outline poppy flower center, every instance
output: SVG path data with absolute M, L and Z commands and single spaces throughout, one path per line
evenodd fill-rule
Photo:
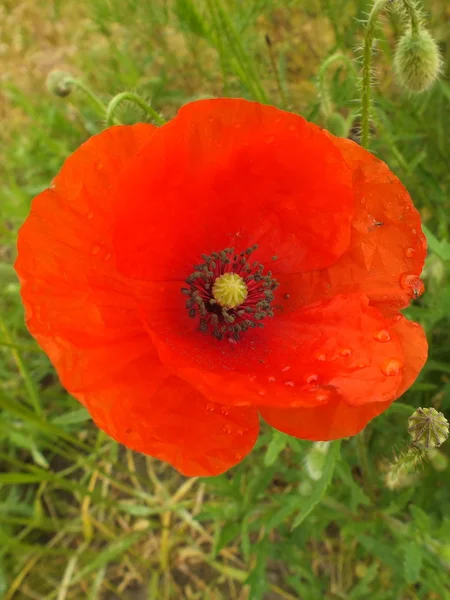
M 203 332 L 209 331 L 219 340 L 226 338 L 238 342 L 241 334 L 250 328 L 263 327 L 263 319 L 275 316 L 271 304 L 274 298 L 273 292 L 279 284 L 269 271 L 264 275 L 264 266 L 257 262 L 249 263 L 249 256 L 258 248 L 256 244 L 240 254 L 235 254 L 233 248 L 227 248 L 219 252 L 214 252 L 210 255 L 202 255 L 204 263 L 194 266 L 194 270 L 186 281 L 190 288 L 182 288 L 182 293 L 188 296 L 186 307 L 191 318 L 199 318 L 199 329 Z
M 248 297 L 248 288 L 243 278 L 235 272 L 229 272 L 231 273 L 226 273 L 215 279 L 212 290 L 214 298 L 217 302 L 220 305 L 227 308 L 234 308 L 240 305 Z

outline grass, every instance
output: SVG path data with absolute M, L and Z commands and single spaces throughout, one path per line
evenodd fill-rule
M 400 24 L 394 15 L 387 15 L 379 29 L 372 148 L 406 184 L 421 212 L 431 246 L 424 276 L 428 292 L 406 312 L 425 327 L 431 345 L 430 360 L 415 385 L 387 412 L 365 430 L 372 489 L 362 487 L 364 463 L 354 438 L 326 448 L 263 429 L 255 451 L 229 473 L 213 479 L 185 479 L 168 466 L 120 447 L 91 424 L 88 414 L 60 386 L 50 364 L 25 330 L 17 283 L 12 268 L 17 230 L 26 216 L 31 198 L 48 184 L 68 154 L 86 138 L 104 127 L 105 115 L 90 97 L 78 89 L 65 99 L 52 96 L 45 87 L 46 76 L 53 69 L 64 69 L 92 89 L 104 105 L 120 91 L 138 92 L 163 118 L 170 118 L 184 102 L 207 95 L 245 96 L 285 107 L 323 125 L 346 127 L 344 134 L 354 135 L 358 92 L 355 57 L 364 33 L 360 21 L 370 5 L 364 0 L 247 0 L 161 0 L 143 3 L 137 0 L 4 0 L 0 10 L 2 34 L 0 112 L 3 121 L 0 154 L 0 599 L 134 599 L 271 600 L 362 599 L 440 600 L 450 598 L 450 497 L 449 444 L 430 455 L 424 466 L 390 490 L 384 480 L 386 464 L 407 445 L 407 418 L 417 406 L 433 406 L 450 416 L 450 278 L 448 132 L 450 112 L 450 87 L 445 76 L 425 95 L 412 97 L 402 94 L 392 75 L 392 52 Z M 450 52 L 447 1 L 430 0 L 426 7 L 431 30 L 439 42 L 447 65 Z M 140 107 L 123 101 L 115 116 L 127 124 L 147 117 Z

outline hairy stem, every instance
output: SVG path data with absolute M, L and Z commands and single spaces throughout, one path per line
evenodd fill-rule
M 361 95 L 361 145 L 366 149 L 369 144 L 370 116 L 371 88 L 372 51 L 375 32 L 379 16 L 381 12 L 391 0 L 375 0 L 367 21 L 363 45 L 363 65 Z M 417 33 L 421 25 L 419 12 L 412 0 L 395 0 L 402 3 L 405 11 L 409 18 L 411 28 L 414 33 Z
M 110 101 L 106 110 L 106 123 L 108 127 L 116 123 L 114 116 L 117 108 L 121 102 L 126 101 L 132 102 L 138 105 L 145 113 L 151 117 L 151 119 L 160 125 L 164 125 L 165 121 L 158 113 L 155 109 L 154 109 L 138 95 L 132 92 L 123 92 L 118 94 Z
M 71 77 L 66 79 L 66 83 L 70 84 L 84 93 L 89 98 L 99 111 L 100 113 L 104 114 L 106 110 L 106 106 L 95 93 L 90 90 L 86 85 L 79 80 Z
M 333 109 L 329 83 L 327 76 L 330 67 L 336 63 L 342 63 L 356 78 L 357 75 L 355 67 L 352 61 L 344 55 L 340 53 L 335 53 L 328 57 L 321 65 L 318 72 L 318 83 L 321 101 L 321 105 L 322 111 L 325 116 L 329 116 Z

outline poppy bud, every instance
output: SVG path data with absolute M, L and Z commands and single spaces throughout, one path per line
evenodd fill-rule
M 449 424 L 443 413 L 439 412 L 435 409 L 431 407 L 429 408 L 418 408 L 408 420 L 408 430 L 413 440 L 414 445 L 424 448 L 433 448 L 441 446 L 444 441 L 448 438 L 449 430 Z
M 49 91 L 54 94 L 60 97 L 65 97 L 69 95 L 73 89 L 74 85 L 73 81 L 73 77 L 69 74 L 63 71 L 59 70 L 55 70 L 50 73 L 47 78 L 46 84 Z
M 337 113 L 333 113 L 329 115 L 326 121 L 326 129 L 336 136 L 339 137 L 343 137 L 343 138 L 347 137 L 349 128 L 344 118 L 341 114 Z
M 421 93 L 430 87 L 437 78 L 439 74 L 441 66 L 441 59 L 438 47 L 434 39 L 426 29 L 421 27 L 416 31 L 408 30 L 400 39 L 395 52 L 394 61 L 394 68 L 400 84 L 405 88 L 414 93 Z

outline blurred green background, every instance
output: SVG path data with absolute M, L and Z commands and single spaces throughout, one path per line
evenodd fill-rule
M 355 438 L 333 446 L 304 442 L 264 428 L 255 451 L 229 473 L 213 479 L 185 479 L 168 466 L 124 449 L 96 429 L 83 408 L 61 388 L 49 362 L 25 330 L 17 280 L 12 269 L 17 231 L 27 214 L 31 198 L 49 184 L 64 160 L 84 139 L 105 127 L 104 104 L 124 89 L 137 92 L 167 119 L 184 103 L 197 97 L 226 95 L 258 99 L 301 114 L 340 135 L 358 138 L 359 57 L 369 3 L 363 0 L 4 0 L 0 1 L 0 395 L 0 599 L 120 599 L 291 600 L 350 599 L 403 600 L 450 598 L 450 442 L 431 452 L 422 467 L 386 485 L 386 475 L 396 455 L 408 446 L 407 419 L 417 406 L 433 406 L 450 417 L 450 162 L 449 155 L 450 87 L 445 72 L 431 90 L 420 96 L 405 95 L 396 83 L 392 67 L 393 52 L 402 26 L 397 14 L 385 12 L 378 29 L 374 67 L 374 103 L 371 148 L 404 182 L 421 212 L 430 248 L 424 275 L 427 293 L 405 312 L 427 329 L 431 358 L 416 383 L 386 414 L 373 421 L 365 431 L 370 471 L 365 487 Z M 430 30 L 440 45 L 446 66 L 450 52 L 450 6 L 447 0 L 430 0 L 424 5 Z M 44 85 L 49 72 L 64 69 L 91 89 L 101 102 L 77 88 L 66 98 L 53 96 Z M 124 102 L 115 116 L 128 124 L 146 118 L 138 107 Z

